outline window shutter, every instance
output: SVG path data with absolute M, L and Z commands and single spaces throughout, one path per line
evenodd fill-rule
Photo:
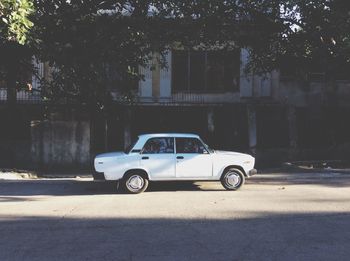
M 172 63 L 172 55 L 171 51 L 168 51 L 165 55 L 166 66 L 165 68 L 161 68 L 160 73 L 160 97 L 170 97 L 171 95 L 171 75 L 172 67 L 171 69 Z
M 247 74 L 245 73 L 245 69 L 248 63 L 249 59 L 249 51 L 246 49 L 242 49 L 241 52 L 241 59 L 240 78 L 240 94 L 241 98 L 249 98 L 253 97 L 253 77 L 251 73 L 250 72 Z

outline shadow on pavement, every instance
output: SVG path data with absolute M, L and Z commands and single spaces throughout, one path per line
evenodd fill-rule
M 0 196 L 25 196 L 48 195 L 55 195 L 59 196 L 68 195 L 89 195 L 114 194 L 123 193 L 122 189 L 117 189 L 117 183 L 112 181 L 105 182 L 68 180 L 13 180 L 9 181 L 0 181 Z M 150 182 L 149 189 L 144 193 L 153 192 L 180 191 L 216 191 L 216 188 L 209 188 L 203 189 L 197 183 L 187 182 Z M 6 200 L 11 202 L 11 198 L 0 198 L 0 202 Z M 22 199 L 13 198 L 12 201 L 19 201 Z M 224 190 L 223 188 L 219 190 Z
M 0 182 L 0 196 L 25 196 L 48 195 L 62 196 L 67 195 L 82 195 L 105 194 L 114 194 L 116 189 L 116 182 L 103 182 L 85 181 L 69 180 L 63 179 L 61 180 L 18 180 L 4 181 Z
M 18 197 L 14 197 L 4 196 L 5 197 L 0 196 L 0 203 L 5 202 L 16 202 L 31 201 L 35 201 L 35 199 L 31 198 Z
M 252 183 L 259 184 L 282 185 L 317 185 L 331 187 L 350 187 L 350 174 L 333 172 L 302 172 L 288 171 L 290 172 L 261 173 L 255 176 L 250 180 Z
M 221 219 L 206 219 L 132 218 L 66 218 L 32 217 L 28 218 L 18 217 L 12 220 L 0 219 L 0 260 L 35 260 L 39 261 L 54 260 L 112 260 L 116 261 L 129 260 L 137 261 L 162 260 L 199 260 L 203 261 L 210 260 L 308 260 L 348 260 L 350 253 L 350 229 L 350 213 L 320 213 L 307 215 L 294 213 L 286 214 L 273 214 L 266 216 L 255 215 L 249 218 Z
M 220 189 L 217 189 L 218 186 L 214 186 L 208 187 L 203 188 L 202 184 L 204 183 L 209 184 L 221 184 L 218 182 L 201 182 L 181 181 L 172 181 L 168 182 L 151 182 L 149 185 L 149 189 L 148 187 L 147 192 L 156 192 L 177 191 L 224 191 L 224 187 L 219 186 Z

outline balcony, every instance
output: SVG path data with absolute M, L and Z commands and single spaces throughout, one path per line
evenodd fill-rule
M 21 91 L 17 91 L 17 95 L 16 100 L 17 98 L 17 103 L 22 104 L 38 104 L 43 102 L 43 100 L 39 92 L 31 92 L 24 90 L 19 90 Z M 7 99 L 7 89 L 5 88 L 0 88 L 0 103 L 6 103 Z
M 177 106 L 194 106 L 217 105 L 238 103 L 240 100 L 240 95 L 238 92 L 208 93 L 198 93 L 182 92 L 178 92 L 165 97 L 145 96 L 141 96 L 139 95 L 134 98 L 133 103 L 140 105 L 150 105 Z M 118 93 L 112 93 L 113 99 L 117 102 L 123 103 L 127 103 L 126 99 Z

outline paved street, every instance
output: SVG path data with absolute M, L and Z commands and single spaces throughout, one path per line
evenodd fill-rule
M 112 183 L 93 182 L 86 179 L 44 180 L 0 180 L 0 260 L 140 260 L 144 261 L 151 260 L 283 260 L 350 260 L 350 174 L 324 173 L 267 173 L 255 177 L 248 181 L 241 191 L 233 192 L 226 192 L 219 183 L 160 183 L 152 184 L 148 192 L 137 195 L 116 194 Z

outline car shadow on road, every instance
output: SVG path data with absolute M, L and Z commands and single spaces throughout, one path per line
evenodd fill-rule
M 147 192 L 156 192 L 177 191 L 222 191 L 225 189 L 220 185 L 219 187 L 214 185 L 221 184 L 218 182 L 203 182 L 183 181 L 172 181 L 168 182 L 151 182 L 148 189 L 147 188 Z M 207 186 L 203 187 L 203 183 L 213 185 L 215 186 Z
M 18 201 L 23 199 L 12 198 L 10 197 L 25 196 L 29 196 L 52 195 L 56 196 L 75 195 L 92 195 L 115 194 L 122 194 L 122 189 L 118 189 L 117 182 L 113 181 L 90 181 L 75 179 L 66 179 L 42 180 L 38 179 L 36 180 L 4 180 L 0 182 L 0 202 L 9 201 Z M 275 185 L 281 185 L 285 186 L 292 185 L 310 185 L 332 187 L 350 187 L 350 174 L 325 173 L 265 173 L 255 176 L 247 181 L 245 186 L 252 184 L 256 186 Z M 146 193 L 162 192 L 185 191 L 203 192 L 208 191 L 225 191 L 219 182 L 206 182 L 172 181 L 170 182 L 151 182 Z M 3 197 L 7 197 L 5 200 Z
M 51 195 L 55 196 L 78 195 L 92 195 L 115 194 L 123 194 L 123 190 L 117 186 L 117 182 L 113 181 L 92 181 L 70 180 L 65 179 L 61 180 L 16 180 L 0 181 L 0 202 L 9 201 L 20 201 L 21 199 L 10 197 L 25 196 L 30 196 Z M 175 191 L 209 191 L 224 190 L 223 188 L 211 187 L 211 186 L 203 188 L 201 184 L 185 181 L 187 182 L 179 182 L 150 182 L 149 187 L 145 193 Z

